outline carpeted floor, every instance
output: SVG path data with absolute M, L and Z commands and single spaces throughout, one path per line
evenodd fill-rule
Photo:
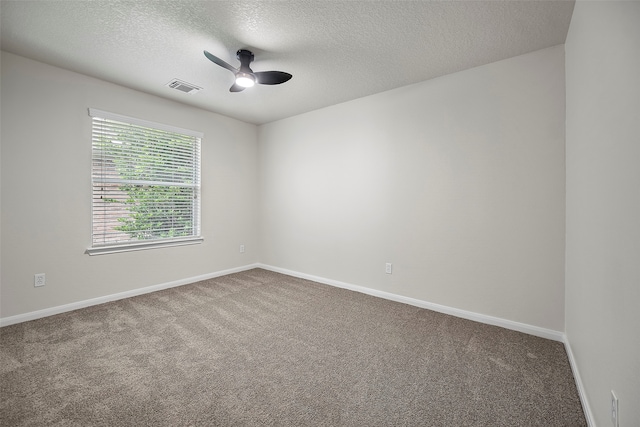
M 532 336 L 259 269 L 253 270 L 7 327 L 0 329 L 1 426 L 263 426 L 587 426 L 563 344 Z

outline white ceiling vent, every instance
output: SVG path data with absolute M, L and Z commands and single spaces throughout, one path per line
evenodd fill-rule
M 171 88 L 184 92 L 184 93 L 193 94 L 203 89 L 202 88 L 190 83 L 185 82 L 178 79 L 174 79 L 165 85 Z

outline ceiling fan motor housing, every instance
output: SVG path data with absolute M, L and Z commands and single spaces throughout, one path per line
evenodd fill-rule
M 248 65 L 254 60 L 254 55 L 251 51 L 243 49 L 237 50 L 236 57 L 241 62 L 240 70 L 248 73 L 252 73 L 252 71 Z
M 236 54 L 237 59 L 242 60 L 242 57 L 245 56 L 250 58 L 250 62 L 254 60 L 254 55 L 251 51 L 244 49 L 239 49 Z

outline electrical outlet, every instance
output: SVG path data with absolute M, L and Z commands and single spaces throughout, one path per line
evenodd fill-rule
M 240 253 L 244 253 L 245 251 L 245 245 L 241 244 L 243 245 L 240 245 L 240 250 L 239 248 Z
M 618 399 L 613 390 L 611 390 L 611 418 L 612 426 L 615 427 L 619 427 L 619 412 Z
M 44 273 L 34 274 L 34 287 L 40 287 L 45 286 L 46 282 L 45 274 Z
M 392 263 L 386 263 L 385 268 L 385 273 L 388 274 L 392 274 Z

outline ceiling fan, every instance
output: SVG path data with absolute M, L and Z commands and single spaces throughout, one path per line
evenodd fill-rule
M 205 50 L 204 55 L 210 60 L 216 64 L 233 72 L 235 76 L 235 83 L 230 87 L 230 92 L 238 92 L 243 91 L 246 87 L 251 87 L 255 84 L 275 85 L 283 83 L 291 79 L 292 75 L 288 73 L 280 71 L 275 71 L 253 72 L 249 65 L 254 59 L 254 55 L 250 50 L 241 49 L 237 51 L 236 56 L 240 63 L 240 67 L 236 68 Z

